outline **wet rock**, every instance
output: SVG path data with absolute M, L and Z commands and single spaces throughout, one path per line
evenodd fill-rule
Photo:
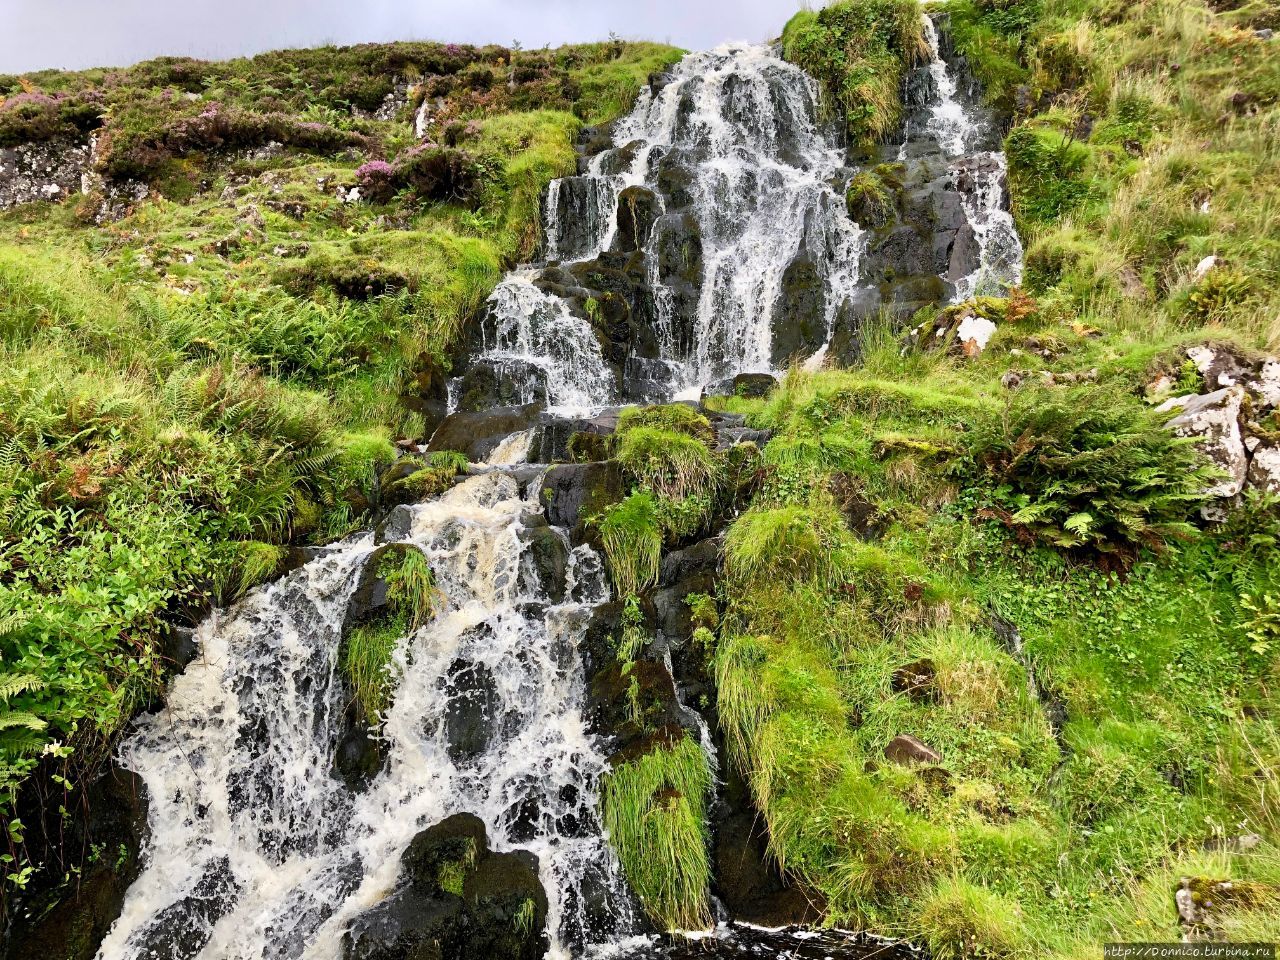
M 822 270 L 807 252 L 801 252 L 788 265 L 783 274 L 773 328 L 773 341 L 771 349 L 771 361 L 775 367 L 784 367 L 794 356 L 814 353 L 826 340 L 826 320 L 827 292 Z
M 544 933 L 548 899 L 537 877 L 537 859 L 527 852 L 494 853 L 489 850 L 484 824 L 471 814 L 457 814 L 416 835 L 402 858 L 402 886 L 391 895 L 356 918 L 343 937 L 343 960 L 471 960 L 482 957 L 498 960 L 538 960 L 549 947 Z
M 525 526 L 519 532 L 520 539 L 524 545 L 520 563 L 519 586 L 523 594 L 545 597 L 554 603 L 561 603 L 565 598 L 568 561 L 568 547 L 563 535 L 543 521 L 540 525 Z
M 199 646 L 193 628 L 184 626 L 171 626 L 162 634 L 161 645 L 161 654 L 175 672 L 180 672 L 199 655 Z
M 617 215 L 617 227 L 613 249 L 623 252 L 631 252 L 645 248 L 655 220 L 661 213 L 661 204 L 653 190 L 640 186 L 631 186 L 623 190 L 618 196 Z
M 343 624 L 344 638 L 353 628 L 384 620 L 392 614 L 388 596 L 388 585 L 383 572 L 385 566 L 396 562 L 411 550 L 418 550 L 416 546 L 404 543 L 388 543 L 372 551 L 364 561 L 356 588 L 346 609 Z
M 26 825 L 27 851 L 33 863 L 45 865 L 21 891 L 9 891 L 8 912 L 1 955 L 13 958 L 58 958 L 62 960 L 93 960 L 101 941 L 120 914 L 127 889 L 140 873 L 140 852 L 147 835 L 147 795 L 142 778 L 113 764 L 84 788 L 82 815 L 63 820 L 55 809 L 47 811 L 34 794 L 32 784 L 48 782 L 46 770 L 39 770 L 28 780 L 20 799 L 19 814 Z M 73 866 L 81 872 L 70 893 L 61 888 L 60 880 Z M 94 859 L 85 859 L 89 851 L 96 848 L 109 853 Z
M 452 450 L 464 453 L 472 463 L 482 463 L 506 437 L 535 425 L 542 406 L 536 403 L 514 407 L 500 407 L 489 410 L 457 412 L 448 416 L 435 431 L 427 447 L 428 452 Z
M 622 499 L 625 494 L 621 469 L 616 462 L 608 461 L 599 463 L 571 464 L 554 467 L 547 472 L 539 497 L 549 524 L 570 530 L 573 542 L 581 542 L 586 533 L 585 521 Z
M 351 789 L 358 792 L 364 789 L 383 768 L 387 760 L 386 747 L 357 715 L 353 705 L 346 709 L 342 728 L 339 733 L 334 758 L 334 774 Z
M 733 377 L 713 383 L 703 389 L 702 396 L 704 400 L 709 397 L 724 397 L 763 398 L 768 396 L 777 385 L 777 378 L 767 373 L 742 373 Z
M 1244 395 L 1243 387 L 1232 386 L 1199 396 L 1193 395 L 1174 398 L 1156 407 L 1159 412 L 1177 412 L 1166 426 L 1179 435 L 1195 438 L 1198 448 L 1227 475 L 1225 479 L 1211 486 L 1207 492 L 1216 497 L 1233 497 L 1241 492 L 1245 482 L 1248 468 L 1248 459 L 1238 420 Z
M 190 893 L 156 913 L 142 938 L 140 956 L 161 957 L 193 957 L 208 943 L 214 924 L 234 907 L 241 888 L 232 873 L 229 858 L 221 857 L 207 865 Z
M 433 357 L 424 353 L 419 357 L 408 385 L 401 395 L 401 404 L 407 409 L 420 414 L 425 421 L 424 438 L 429 437 L 448 414 L 448 379 L 443 369 Z
M 458 659 L 451 664 L 447 676 L 439 680 L 440 693 L 448 700 L 444 721 L 448 755 L 455 764 L 463 764 L 480 756 L 487 750 L 498 729 L 501 700 L 492 673 L 486 665 Z
M 751 802 L 748 789 L 739 776 L 731 770 L 726 773 L 723 793 L 712 811 L 714 822 L 713 861 L 715 892 L 735 920 L 771 928 L 800 923 L 814 923 L 821 919 L 820 901 L 817 896 L 791 884 L 782 876 L 768 850 L 768 835 L 762 818 Z
M 471 364 L 459 382 L 457 410 L 463 412 L 483 412 L 495 407 L 521 406 L 527 403 L 545 403 L 547 399 L 547 375 L 545 369 L 528 362 L 516 360 L 505 360 L 501 362 L 479 360 Z
M 884 756 L 892 762 L 905 766 L 920 764 L 935 764 L 941 761 L 941 755 L 935 750 L 914 736 L 907 734 L 901 734 L 894 737 L 884 748 Z

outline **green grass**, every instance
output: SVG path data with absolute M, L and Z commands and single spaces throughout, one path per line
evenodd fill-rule
M 710 926 L 709 887 L 710 878 L 706 804 L 712 781 L 707 759 L 699 745 L 687 733 L 669 745 L 657 744 L 648 752 L 613 769 L 603 780 L 601 802 L 604 824 L 629 883 L 649 916 L 663 929 L 700 930 Z
M 656 499 L 646 491 L 638 491 L 608 509 L 599 521 L 599 527 L 611 576 L 619 595 L 625 596 L 635 594 L 656 583 L 663 539 L 663 533 Z
M 817 11 L 803 10 L 788 21 L 782 35 L 783 55 L 815 77 L 837 103 L 844 116 L 851 141 L 867 147 L 894 131 L 901 120 L 901 90 L 904 73 L 924 51 L 920 7 L 916 0 L 841 0 Z

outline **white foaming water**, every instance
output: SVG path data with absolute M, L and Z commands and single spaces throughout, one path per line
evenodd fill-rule
M 408 542 L 425 552 L 448 603 L 432 622 L 400 641 L 392 668 L 400 679 L 383 729 L 388 763 L 363 792 L 354 793 L 330 773 L 344 704 L 336 657 L 345 613 L 363 564 L 376 547 L 371 534 L 353 538 L 201 625 L 202 657 L 174 682 L 165 711 L 143 719 L 122 750 L 123 761 L 145 779 L 151 804 L 144 872 L 129 890 L 123 912 L 100 949 L 99 960 L 193 957 L 222 960 L 295 957 L 334 960 L 341 955 L 341 935 L 352 918 L 394 890 L 401 854 L 418 831 L 455 812 L 471 812 L 485 821 L 493 849 L 525 848 L 537 855 L 549 901 L 553 956 L 567 956 L 567 945 L 633 931 L 629 902 L 598 824 L 596 786 L 606 761 L 582 719 L 583 683 L 576 647 L 592 608 L 608 597 L 599 560 L 586 546 L 572 551 L 564 600 L 548 597 L 525 556 L 520 530 L 537 500 L 524 498 L 514 477 L 495 472 L 469 478 L 435 501 L 411 507 Z M 485 700 L 492 737 L 466 756 L 450 754 L 448 730 L 450 706 L 479 695 Z M 604 931 L 591 929 L 582 894 L 584 884 L 601 891 L 617 914 Z
M 1007 161 L 1003 151 L 969 152 L 985 132 L 957 98 L 957 84 L 940 52 L 938 34 L 932 18 L 926 14 L 922 20 L 930 57 L 928 68 L 934 84 L 935 96 L 927 129 L 952 161 L 951 166 L 967 221 L 973 230 L 979 250 L 978 264 L 971 273 L 956 280 L 955 303 L 979 294 L 999 294 L 1021 282 L 1023 250 L 1012 218 L 1006 207 Z
M 528 403 L 538 399 L 539 381 L 544 382 L 548 405 L 553 411 L 570 413 L 605 405 L 615 393 L 612 375 L 604 361 L 600 345 L 589 322 L 572 314 L 565 300 L 539 289 L 533 282 L 537 272 L 528 269 L 511 272 L 495 289 L 488 302 L 493 329 L 486 329 L 483 358 L 498 371 L 509 370 L 524 392 L 517 402 Z
M 688 337 L 678 334 L 672 294 L 659 275 L 661 231 L 654 228 L 645 242 L 660 357 L 673 372 L 671 395 L 695 394 L 701 385 L 739 372 L 774 370 L 772 329 L 786 267 L 800 254 L 812 260 L 816 285 L 824 295 L 828 336 L 838 310 L 856 287 L 863 237 L 831 182 L 845 161 L 836 136 L 818 124 L 818 88 L 809 77 L 765 46 L 731 44 L 683 58 L 659 92 L 645 90 L 631 113 L 619 123 L 613 135 L 614 149 L 595 155 L 581 182 L 578 216 L 562 216 L 562 180 L 550 185 L 545 212 L 548 256 L 588 261 L 609 249 L 616 239 L 618 195 L 630 185 L 657 186 L 662 160 L 674 153 L 689 173 L 690 206 L 699 225 L 703 264 L 700 296 Z M 579 379 L 552 369 L 558 364 L 575 361 L 582 347 L 582 324 L 544 293 L 535 305 L 561 324 L 574 348 L 557 354 L 545 349 L 532 351 L 556 383 L 577 382 L 598 407 L 616 399 L 616 389 L 602 393 Z M 532 304 L 502 284 L 492 299 L 500 341 L 521 340 Z M 554 388 L 549 388 L 550 403 L 571 407 L 583 397 Z

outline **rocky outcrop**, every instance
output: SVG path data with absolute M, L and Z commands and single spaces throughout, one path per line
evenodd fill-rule
M 22 891 L 9 891 L 8 912 L 0 929 L 0 957 L 22 960 L 38 957 L 56 957 L 64 960 L 92 960 L 104 936 L 120 914 L 128 887 L 139 874 L 141 851 L 147 835 L 147 797 L 142 777 L 112 764 L 96 779 L 77 792 L 78 800 L 53 783 L 49 775 L 55 770 L 41 770 L 26 783 L 20 802 L 30 860 L 49 866 L 36 874 Z M 74 815 L 66 818 L 59 813 L 64 803 Z M 37 795 L 51 785 L 55 792 L 48 796 Z
M 1156 410 L 1173 415 L 1167 425 L 1179 435 L 1193 438 L 1199 448 L 1221 472 L 1222 476 L 1208 491 L 1223 501 L 1232 501 L 1251 490 L 1274 495 L 1280 494 L 1280 361 L 1273 357 L 1250 356 L 1231 345 L 1209 343 L 1188 349 L 1187 355 L 1201 376 L 1205 392 L 1168 398 Z M 1221 516 L 1221 509 L 1210 508 L 1210 516 Z
M 24 144 L 7 148 L 0 148 L 0 210 L 35 201 L 59 201 L 82 189 L 82 180 L 90 169 L 92 154 L 90 143 L 64 139 Z
M 498 960 L 539 960 L 549 948 L 545 930 L 548 907 L 547 896 L 539 881 L 537 858 L 526 852 L 491 853 L 484 824 L 472 814 L 457 814 L 416 835 L 401 859 L 401 886 L 386 899 L 357 917 L 343 936 L 343 960 L 471 960 L 482 957 Z

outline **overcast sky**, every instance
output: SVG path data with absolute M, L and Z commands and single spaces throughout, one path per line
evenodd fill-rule
M 0 74 L 52 67 L 122 66 L 163 53 L 217 59 L 284 47 L 385 40 L 434 39 L 443 41 L 508 44 L 517 39 L 527 48 L 603 39 L 612 31 L 628 39 L 651 39 L 699 50 L 730 39 L 761 40 L 776 36 L 802 0 L 0 0 Z

